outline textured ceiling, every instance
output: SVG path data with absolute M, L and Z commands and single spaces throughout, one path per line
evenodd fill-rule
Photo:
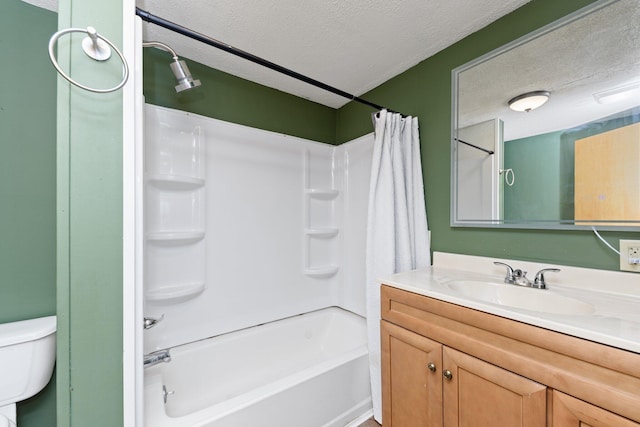
M 253 0 L 192 0 L 188 1 L 138 0 L 138 7 L 166 19 L 355 95 L 360 95 L 524 4 L 530 0 L 331 0 L 317 1 L 281 0 L 275 1 Z M 170 45 L 181 55 L 234 75 L 333 107 L 343 106 L 348 100 L 311 86 L 146 22 L 143 29 L 145 39 L 161 41 Z

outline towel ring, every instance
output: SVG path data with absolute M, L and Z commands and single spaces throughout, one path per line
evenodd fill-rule
M 506 185 L 511 186 L 513 186 L 515 182 L 515 175 L 513 169 L 509 168 L 510 169 L 500 169 L 499 173 L 502 175 L 503 174 L 504 174 L 504 178 Z
M 51 62 L 59 74 L 72 84 L 78 87 L 94 93 L 108 93 L 116 91 L 123 87 L 127 81 L 129 76 L 129 69 L 126 61 L 123 55 L 115 45 L 103 36 L 99 35 L 93 27 L 87 27 L 87 29 L 75 28 L 70 28 L 59 31 L 53 34 L 49 41 L 48 49 Z M 98 61 L 102 61 L 107 60 L 110 56 L 109 46 L 116 52 L 123 64 L 123 79 L 117 86 L 105 89 L 97 89 L 86 86 L 74 80 L 63 71 L 58 64 L 54 53 L 54 49 L 60 36 L 75 32 L 87 33 L 88 37 L 83 40 L 82 45 L 83 49 L 88 56 Z

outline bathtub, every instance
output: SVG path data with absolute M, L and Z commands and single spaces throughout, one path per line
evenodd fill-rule
M 371 413 L 371 403 L 365 318 L 332 306 L 324 309 L 180 346 L 170 349 L 172 361 L 145 369 L 145 425 L 150 427 L 343 427 L 362 420 Z

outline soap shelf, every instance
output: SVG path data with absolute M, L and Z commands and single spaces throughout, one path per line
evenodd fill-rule
M 336 198 L 339 194 L 339 190 L 333 189 L 308 188 L 307 188 L 304 192 L 309 196 L 318 199 L 331 200 Z
M 173 125 L 166 128 L 166 132 L 156 134 L 150 131 L 149 138 L 145 138 L 145 220 L 147 227 L 145 235 L 145 244 L 151 249 L 145 252 L 145 268 L 154 273 L 145 276 L 144 296 L 145 302 L 166 305 L 183 303 L 199 296 L 205 289 L 206 275 L 205 214 L 206 198 L 205 163 L 206 157 L 204 135 L 200 128 L 196 127 L 191 131 L 182 129 L 176 130 Z
M 328 238 L 335 237 L 339 233 L 339 229 L 334 227 L 323 227 L 321 228 L 309 228 L 305 229 L 305 234 L 308 236 L 322 238 Z
M 333 265 L 317 267 L 312 268 L 308 268 L 303 271 L 306 276 L 317 278 L 327 278 L 335 275 L 338 271 L 340 267 Z
M 195 230 L 191 231 L 176 231 L 154 232 L 150 232 L 145 235 L 148 242 L 152 242 L 157 244 L 176 245 L 194 243 L 203 239 L 205 235 L 204 231 Z
M 205 284 L 201 282 L 197 282 L 195 283 L 188 283 L 171 285 L 165 286 L 149 291 L 145 293 L 145 299 L 149 302 L 172 304 L 183 302 L 194 298 L 203 292 L 205 288 Z
M 147 177 L 147 182 L 152 185 L 162 190 L 179 191 L 195 190 L 204 186 L 205 180 L 201 178 L 169 174 L 149 174 Z

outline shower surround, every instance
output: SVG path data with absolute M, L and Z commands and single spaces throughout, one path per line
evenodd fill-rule
M 244 333 L 239 331 L 297 316 L 303 318 L 329 307 L 337 307 L 361 318 L 365 315 L 365 292 L 364 267 L 367 199 L 373 138 L 372 134 L 337 147 L 146 104 L 145 108 L 144 305 L 145 318 L 162 319 L 144 332 L 144 353 L 165 349 L 174 349 L 174 366 L 182 365 L 180 346 L 210 338 Z M 268 365 L 256 357 L 255 362 L 238 373 L 238 384 L 243 382 L 243 376 L 267 376 Z M 341 328 L 326 328 L 329 342 L 357 339 Z M 265 353 L 271 359 L 286 359 L 286 345 L 278 352 L 278 338 L 271 338 L 262 345 L 273 343 L 274 348 Z M 368 394 L 358 401 L 356 410 L 347 417 L 366 415 L 370 408 Z M 364 372 L 351 358 L 334 358 L 345 365 L 336 369 Z M 145 392 L 145 401 L 162 401 L 162 385 Z M 328 390 L 307 388 L 309 401 L 314 404 Z M 220 388 L 231 387 L 214 381 L 206 386 L 216 393 L 225 393 Z M 358 375 L 358 390 L 368 390 L 368 379 Z M 233 361 L 233 352 L 227 352 L 229 360 L 216 360 L 214 369 Z M 145 383 L 152 382 L 150 372 L 159 371 L 154 367 L 145 371 Z M 327 361 L 298 364 L 319 373 L 313 366 Z M 352 386 L 338 383 L 331 384 L 331 389 Z M 366 355 L 354 358 L 366 364 Z M 299 375 L 292 363 L 290 375 Z M 350 375 L 333 376 L 351 381 Z M 272 411 L 292 411 L 286 406 Z M 158 410 L 158 405 L 147 405 L 148 409 Z M 167 399 L 185 399 L 175 394 Z M 275 404 L 287 399 L 271 399 Z M 332 407 L 321 408 L 330 414 Z M 196 368 L 206 370 L 206 363 Z M 329 418 L 340 419 L 338 413 Z

